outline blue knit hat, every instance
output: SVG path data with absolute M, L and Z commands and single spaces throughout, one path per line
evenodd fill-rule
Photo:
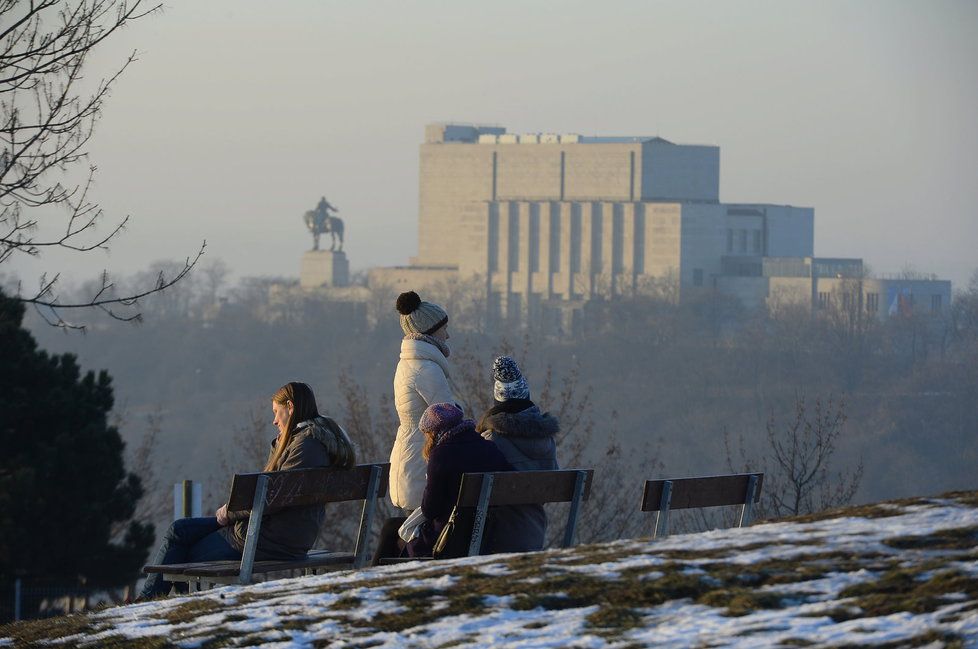
M 511 357 L 502 356 L 494 359 L 493 366 L 494 390 L 494 399 L 498 402 L 516 399 L 529 399 L 529 391 L 528 386 L 517 364 Z

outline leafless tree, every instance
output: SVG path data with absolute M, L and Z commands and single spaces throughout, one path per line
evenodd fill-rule
M 57 249 L 83 253 L 106 248 L 127 224 L 128 217 L 99 232 L 104 210 L 89 196 L 97 167 L 88 162 L 86 149 L 113 84 L 137 56 L 133 51 L 113 74 L 100 80 L 90 93 L 82 87 L 86 62 L 92 51 L 117 30 L 161 8 L 141 0 L 0 0 L 0 225 L 0 264 L 18 253 L 39 258 L 45 251 Z M 93 291 L 81 300 L 62 300 L 57 291 L 60 275 L 42 275 L 35 290 L 24 293 L 19 285 L 15 298 L 32 305 L 49 324 L 67 328 L 85 328 L 64 319 L 63 311 L 94 307 L 121 321 L 139 321 L 138 300 L 171 287 L 190 272 L 204 251 L 204 245 L 173 274 L 158 273 L 153 284 L 121 295 L 105 271 Z M 67 180 L 76 166 L 88 164 L 87 178 L 77 185 Z M 49 214 L 56 209 L 66 213 L 63 224 L 51 223 Z
M 355 379 L 352 368 L 342 368 L 338 377 L 339 389 L 339 403 L 333 405 L 337 409 L 329 413 L 347 432 L 356 447 L 357 463 L 386 462 L 398 425 L 390 397 L 385 393 L 374 401 L 370 399 L 364 386 Z M 336 550 L 354 547 L 359 527 L 360 502 L 329 504 L 325 509 L 325 518 L 316 546 Z M 380 499 L 376 516 L 377 520 L 385 520 L 393 511 L 387 499 Z
M 130 471 L 139 476 L 144 491 L 132 519 L 153 524 L 158 531 L 169 518 L 171 504 L 168 497 L 170 492 L 162 482 L 162 476 L 167 474 L 167 467 L 163 464 L 165 460 L 159 452 L 159 440 L 162 430 L 164 414 L 160 406 L 145 416 L 145 426 L 137 445 L 127 445 L 126 463 Z M 118 522 L 112 531 L 113 535 L 120 537 L 124 534 L 129 521 Z M 124 412 L 116 414 L 117 421 L 115 425 L 120 428 L 125 424 L 126 416 Z
M 246 418 L 243 422 L 235 427 L 229 444 L 221 447 L 220 464 L 225 483 L 229 488 L 231 476 L 237 473 L 260 471 L 268 460 L 271 444 L 276 434 L 264 409 L 255 406 L 248 410 Z M 217 484 L 223 484 L 218 478 Z
M 766 426 L 767 455 L 759 462 L 744 462 L 744 471 L 760 470 L 765 472 L 761 506 L 757 514 L 762 517 L 780 517 L 811 513 L 850 503 L 858 490 L 863 474 L 863 463 L 860 458 L 854 467 L 833 472 L 832 461 L 847 418 L 845 400 L 836 401 L 831 397 L 825 402 L 817 398 L 810 412 L 804 397 L 796 397 L 794 415 L 787 421 L 779 423 L 773 413 Z M 732 453 L 729 437 L 725 435 L 728 463 L 733 470 Z M 741 458 L 745 456 L 743 439 L 740 440 Z

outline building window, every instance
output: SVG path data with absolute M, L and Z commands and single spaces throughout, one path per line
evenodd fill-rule
M 752 232 L 753 236 L 753 254 L 761 254 L 762 248 L 762 232 L 759 230 L 755 230 Z
M 931 309 L 932 313 L 939 313 L 942 309 L 942 296 L 939 294 L 932 294 L 931 305 Z
M 747 252 L 747 245 L 748 231 L 745 229 L 739 229 L 739 250 L 742 254 Z
M 703 269 L 697 268 L 693 270 L 693 284 L 698 287 L 703 286 Z
M 591 232 L 589 233 L 591 261 L 590 259 L 590 269 L 585 269 L 585 272 L 600 273 L 602 269 L 603 259 L 602 249 L 603 231 L 603 214 L 601 204 L 593 202 L 591 216 Z
M 731 228 L 727 228 L 727 238 L 726 251 L 729 253 L 733 253 L 734 249 L 734 230 Z
M 520 238 L 519 233 L 520 217 L 518 204 L 510 202 L 509 207 L 508 230 L 508 271 L 520 271 L 519 261 L 520 255 Z
M 866 293 L 866 311 L 870 313 L 877 313 L 879 309 L 879 293 Z
M 830 293 L 826 292 L 818 292 L 818 308 L 823 309 L 828 308 L 830 301 Z
M 623 258 L 624 246 L 624 217 L 621 205 L 615 205 L 612 217 L 612 255 L 611 264 L 613 273 L 620 273 L 624 272 L 624 262 Z
M 572 207 L 570 223 L 570 270 L 573 274 L 581 272 L 581 209 L 579 204 L 574 204 Z
M 843 310 L 848 311 L 852 308 L 853 304 L 852 294 L 845 291 L 842 295 L 842 302 Z

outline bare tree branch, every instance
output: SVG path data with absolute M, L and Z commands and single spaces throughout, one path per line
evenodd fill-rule
M 113 73 L 99 81 L 90 94 L 80 90 L 86 63 L 91 52 L 117 30 L 160 9 L 162 5 L 142 0 L 45 0 L 30 2 L 0 0 L 0 265 L 18 252 L 35 258 L 51 248 L 83 253 L 105 249 L 130 221 L 128 215 L 99 234 L 103 211 L 90 197 L 96 166 L 89 164 L 86 182 L 75 186 L 62 184 L 64 176 L 87 157 L 86 149 L 113 85 L 137 56 L 133 51 Z M 86 301 L 61 300 L 56 292 L 60 276 L 40 276 L 38 290 L 31 295 L 16 294 L 15 298 L 33 306 L 47 323 L 69 329 L 84 329 L 62 317 L 61 312 L 71 309 L 97 309 L 120 321 L 140 321 L 140 314 L 132 309 L 140 299 L 165 290 L 184 278 L 195 267 L 207 243 L 170 278 L 160 273 L 153 287 L 120 296 L 106 273 L 102 273 L 101 284 Z M 66 211 L 64 227 L 51 227 L 50 212 L 58 207 Z M 56 234 L 40 236 L 37 231 L 43 226 Z
M 168 278 L 162 270 L 158 273 L 154 286 L 123 296 L 115 296 L 113 290 L 115 286 L 107 272 L 103 271 L 100 284 L 89 299 L 71 303 L 62 303 L 53 291 L 61 276 L 56 275 L 49 281 L 42 275 L 39 291 L 32 297 L 18 297 L 22 302 L 33 305 L 38 313 L 49 325 L 65 329 L 84 330 L 86 326 L 65 321 L 60 312 L 66 309 L 97 308 L 115 320 L 126 322 L 140 322 L 142 317 L 140 313 L 123 313 L 113 310 L 113 307 L 136 307 L 140 299 L 163 291 L 175 285 L 190 273 L 203 255 L 206 247 L 206 240 L 194 257 L 186 259 L 183 265 L 176 274 Z

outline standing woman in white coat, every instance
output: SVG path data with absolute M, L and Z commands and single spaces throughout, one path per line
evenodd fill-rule
M 452 403 L 456 401 L 449 379 L 448 314 L 441 306 L 422 300 L 415 291 L 399 294 L 396 304 L 404 337 L 401 343 L 400 355 L 394 378 L 394 400 L 399 419 L 399 425 L 390 458 L 391 463 L 389 488 L 391 500 L 395 506 L 405 510 L 420 508 L 426 481 L 426 462 L 422 454 L 426 436 L 418 429 L 421 416 L 429 405 L 437 403 Z M 385 524 L 375 559 L 385 556 L 396 556 L 399 552 L 396 532 L 405 518 L 391 518 Z M 402 533 L 410 535 L 410 530 Z

